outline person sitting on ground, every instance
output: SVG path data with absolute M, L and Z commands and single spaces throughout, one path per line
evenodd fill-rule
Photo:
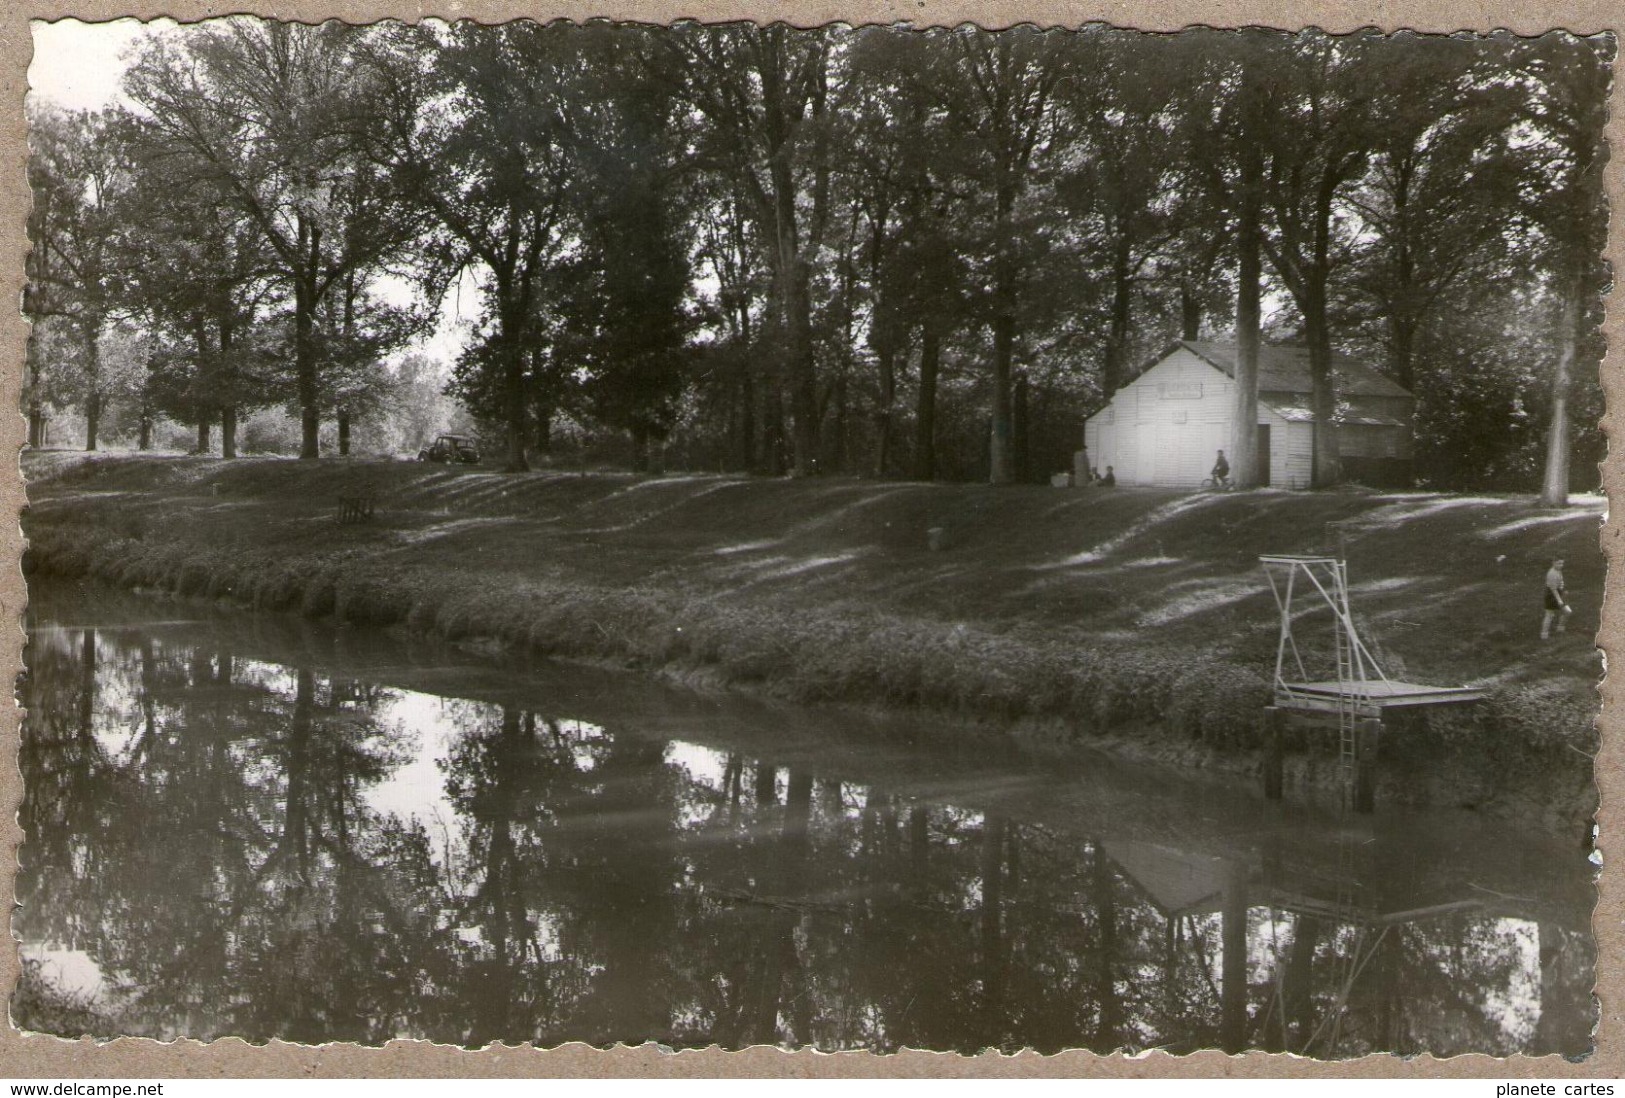
M 1219 449 L 1217 453 L 1217 458 L 1212 470 L 1212 477 L 1215 487 L 1229 488 L 1229 481 L 1230 467 L 1223 450 Z
M 1545 577 L 1544 592 L 1544 612 L 1540 636 L 1544 640 L 1549 639 L 1555 622 L 1556 632 L 1561 633 L 1566 631 L 1566 622 L 1572 610 L 1566 599 L 1566 588 L 1563 571 L 1566 562 L 1561 558 L 1554 558 Z
M 1116 480 L 1113 466 L 1108 465 L 1106 472 L 1100 479 L 1099 483 L 1104 487 L 1112 487 L 1116 485 Z

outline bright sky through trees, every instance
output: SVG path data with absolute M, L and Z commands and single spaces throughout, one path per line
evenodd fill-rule
M 129 105 L 119 85 L 128 67 L 130 49 L 157 32 L 175 28 L 176 22 L 167 19 L 144 22 L 129 18 L 99 24 L 66 18 L 56 21 L 35 20 L 32 24 L 34 53 L 28 72 L 29 91 L 64 109 L 93 111 L 116 105 Z M 449 292 L 442 306 L 440 322 L 433 333 L 411 348 L 443 363 L 454 359 L 468 340 L 466 322 L 470 320 L 477 286 L 471 273 Z M 406 305 L 414 290 L 400 279 L 383 278 L 381 292 L 396 304 Z
M 88 23 L 70 18 L 52 22 L 37 20 L 32 23 L 34 54 L 28 74 L 30 92 L 68 109 L 96 110 L 122 101 L 119 84 L 127 65 L 124 53 L 131 44 L 147 36 L 154 29 L 176 25 L 170 19 L 145 24 L 129 18 L 105 23 Z

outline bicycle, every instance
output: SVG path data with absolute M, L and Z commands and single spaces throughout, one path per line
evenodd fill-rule
M 1208 477 L 1201 482 L 1201 491 L 1216 491 L 1227 492 L 1234 489 L 1234 482 L 1229 478 L 1220 478 Z

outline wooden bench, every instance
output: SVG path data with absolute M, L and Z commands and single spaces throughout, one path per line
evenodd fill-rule
M 370 493 L 343 495 L 339 496 L 339 513 L 338 518 L 340 523 L 355 523 L 372 520 L 375 508 L 375 496 Z

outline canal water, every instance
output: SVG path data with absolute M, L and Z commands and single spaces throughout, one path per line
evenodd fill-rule
M 829 1049 L 1284 1049 L 1328 1058 L 1387 1052 L 1585 1053 L 1593 1024 L 1592 868 L 1578 844 L 1454 813 L 1382 810 L 1373 818 L 1262 800 L 1246 789 L 1084 756 L 1028 755 L 1000 738 L 944 733 L 921 720 L 811 711 L 666 688 L 638 675 L 485 656 L 363 631 L 93 589 L 34 585 L 21 759 L 26 795 L 17 923 L 26 969 L 12 1009 L 21 1027 L 65 1034 L 379 1042 L 407 1037 L 459 1044 L 655 1041 L 672 1046 L 775 1044 Z

